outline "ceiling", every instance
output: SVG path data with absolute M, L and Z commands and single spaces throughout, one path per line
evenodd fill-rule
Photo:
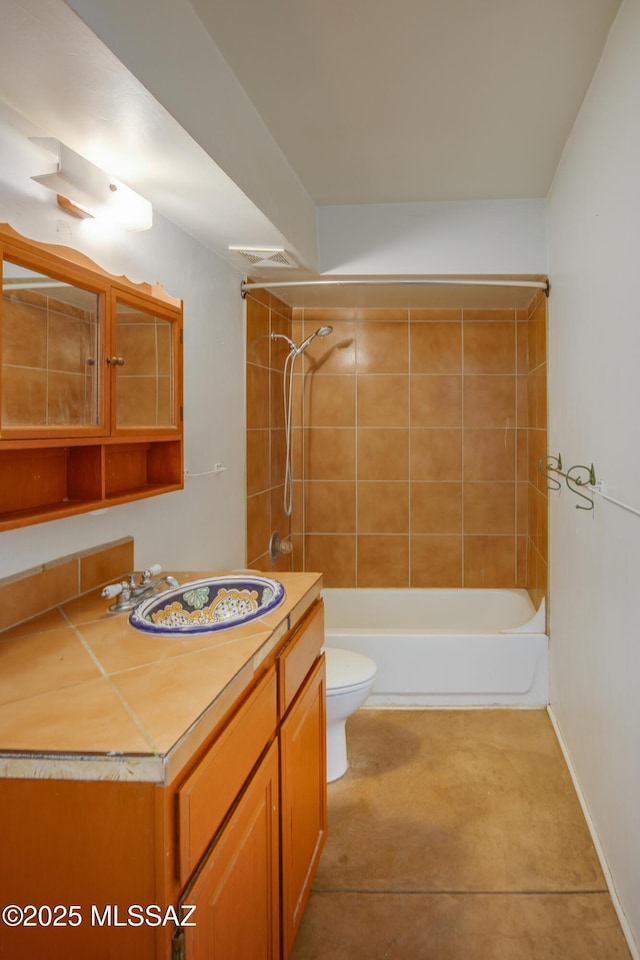
M 481 199 L 543 198 L 547 194 L 562 151 L 598 61 L 621 0 L 397 0 L 391 4 L 373 0 L 268 0 L 189 0 L 313 200 L 319 205 Z
M 257 202 L 247 184 L 263 190 L 277 160 L 300 188 L 291 205 L 339 205 L 435 201 L 545 198 L 621 0 L 400 0 L 384 6 L 376 0 L 232 0 L 176 0 L 160 6 L 149 0 L 0 0 L 3 28 L 0 34 L 0 102 L 0 116 L 26 135 L 53 135 L 151 200 L 156 210 L 246 273 L 248 262 L 227 248 L 241 236 L 256 245 L 290 246 L 290 236 L 274 216 L 281 197 L 271 207 Z M 384 296 L 421 305 L 449 305 L 456 297 L 467 302 L 469 291 L 455 295 L 447 288 L 397 289 Z M 282 299 L 302 304 L 345 298 L 333 292 L 305 291 Z M 223 155 L 231 132 L 247 144 L 231 164 Z M 364 305 L 370 302 L 366 290 L 352 287 L 351 299 Z M 216 82 L 227 70 L 235 88 L 231 95 Z M 263 129 L 252 148 L 246 119 Z M 265 269 L 253 275 L 283 281 L 282 271 Z M 310 271 L 290 270 L 286 279 L 307 279 Z M 218 74 L 205 72 L 211 58 L 219 58 Z M 496 307 L 512 295 L 491 293 Z M 192 21 L 190 35 L 178 33 L 187 20 Z M 190 74 L 194 96 L 187 95 Z

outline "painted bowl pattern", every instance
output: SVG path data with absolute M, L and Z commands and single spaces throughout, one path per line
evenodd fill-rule
M 131 613 L 129 619 L 134 627 L 148 632 L 179 635 L 208 632 L 225 629 L 245 623 L 262 616 L 277 607 L 286 595 L 282 583 L 266 577 L 231 575 L 194 581 L 150 597 L 140 603 Z

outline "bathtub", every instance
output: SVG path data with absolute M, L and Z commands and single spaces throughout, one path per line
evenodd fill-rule
M 325 645 L 353 650 L 374 658 L 378 666 L 377 680 L 365 706 L 412 707 L 460 707 L 499 706 L 542 707 L 548 704 L 548 669 L 544 601 L 536 612 L 526 591 L 513 589 L 367 589 L 325 588 L 323 592 L 325 604 Z

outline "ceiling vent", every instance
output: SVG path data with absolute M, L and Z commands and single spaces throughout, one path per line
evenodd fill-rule
M 283 248 L 248 248 L 236 246 L 230 246 L 228 249 L 232 252 L 237 253 L 244 257 L 252 266 L 261 268 L 266 267 L 287 268 L 298 267 L 297 263 L 291 254 Z

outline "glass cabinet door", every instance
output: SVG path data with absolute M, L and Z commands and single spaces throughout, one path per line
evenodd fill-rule
M 66 428 L 72 432 L 97 430 L 101 423 L 100 384 L 101 358 L 101 294 L 43 272 L 37 272 L 5 258 L 2 264 L 2 299 L 0 339 L 2 346 L 2 362 L 0 371 L 1 423 L 3 432 L 30 435 L 42 433 L 52 436 Z
M 117 299 L 115 312 L 116 324 L 113 355 L 107 361 L 115 371 L 116 381 L 115 404 L 115 429 L 133 429 L 137 430 L 158 429 L 170 430 L 177 426 L 177 418 L 175 370 L 177 325 L 175 319 L 139 304 Z

